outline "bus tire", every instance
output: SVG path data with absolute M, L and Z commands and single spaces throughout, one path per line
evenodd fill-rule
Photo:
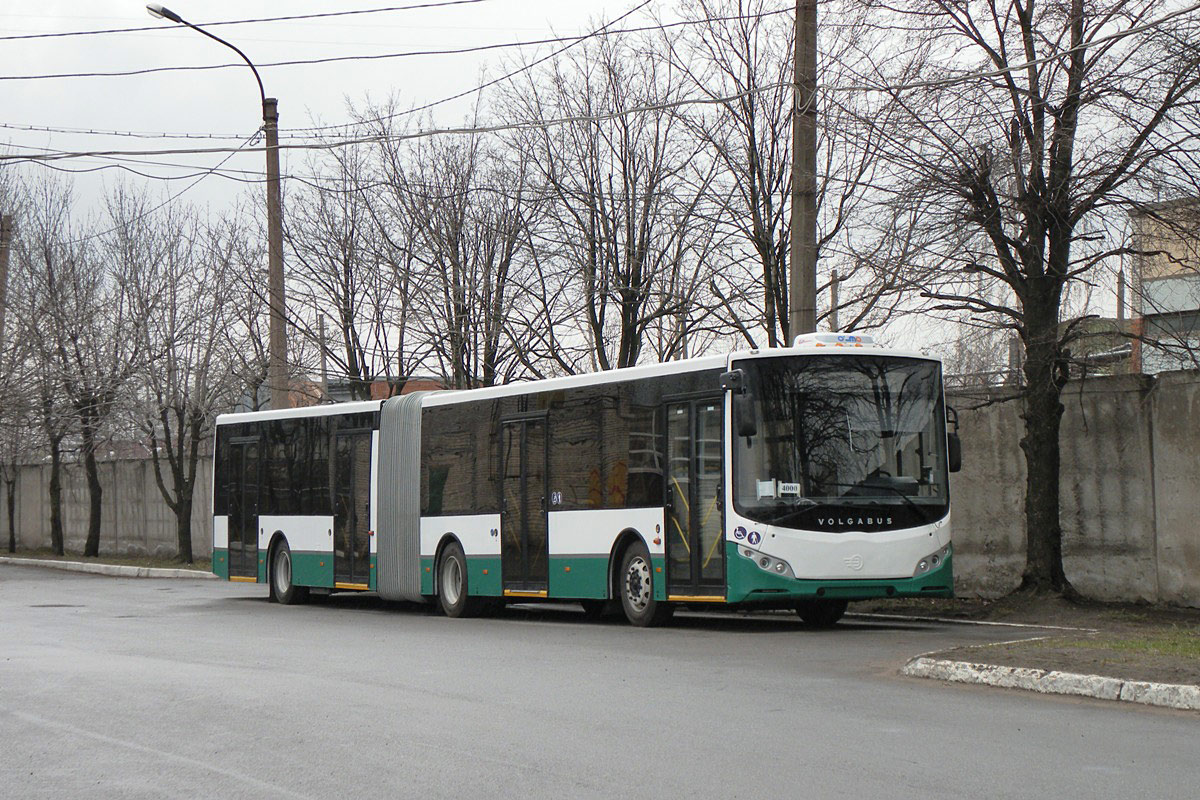
M 622 608 L 630 624 L 641 627 L 652 627 L 661 625 L 672 619 L 674 608 L 670 604 L 656 600 L 654 596 L 654 575 L 652 562 L 646 545 L 640 541 L 633 544 L 626 549 L 623 556 L 619 576 L 619 591 Z
M 847 610 L 848 600 L 814 600 L 799 601 L 796 607 L 797 613 L 808 627 L 819 629 L 826 629 L 834 627 Z
M 439 606 L 447 617 L 458 618 L 478 615 L 481 603 L 468 595 L 468 580 L 467 565 L 463 549 L 458 542 L 450 542 L 444 549 L 438 563 L 437 579 L 437 594 Z
M 285 540 L 281 540 L 272 551 L 270 577 L 270 592 L 272 599 L 281 604 L 288 605 L 302 604 L 309 599 L 309 591 L 307 587 L 296 586 L 293 579 L 292 561 L 289 546 Z

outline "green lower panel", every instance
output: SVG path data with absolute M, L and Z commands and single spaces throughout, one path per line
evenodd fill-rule
M 333 558 L 332 553 L 326 552 L 302 551 L 291 551 L 292 561 L 293 580 L 295 584 L 300 586 L 332 588 L 334 584 L 333 573 Z
M 605 599 L 608 594 L 608 557 L 604 555 L 550 557 L 549 588 L 549 596 L 556 598 L 583 599 Z
M 259 550 L 258 554 L 257 583 L 267 583 L 267 573 L 266 558 L 267 554 L 265 550 Z
M 661 557 L 652 555 L 651 560 L 654 571 L 653 582 L 654 595 L 656 601 L 666 601 L 668 594 L 667 590 L 666 571 L 666 561 L 665 556 Z
M 501 560 L 499 556 L 467 556 L 468 585 L 468 594 L 475 596 L 500 596 L 502 592 Z
M 884 597 L 911 597 L 916 596 L 953 597 L 952 555 L 946 557 L 941 566 L 917 578 L 873 580 L 797 580 L 765 572 L 749 559 L 741 555 L 735 542 L 726 542 L 728 586 L 728 602 L 733 603 L 777 602 L 783 600 L 821 597 L 856 600 Z
M 228 580 L 228 553 L 227 549 L 220 549 L 214 548 L 212 555 L 212 572 L 220 578 Z
M 433 577 L 432 573 L 434 564 L 434 557 L 422 557 L 420 562 L 421 566 L 421 594 L 426 595 L 433 595 L 434 591 L 433 586 Z
M 368 584 L 371 590 L 373 591 L 377 589 L 377 558 L 376 554 L 370 554 L 370 567 Z

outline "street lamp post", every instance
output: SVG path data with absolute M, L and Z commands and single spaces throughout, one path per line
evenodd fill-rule
M 160 4 L 147 4 L 147 11 L 153 16 L 184 25 L 235 51 L 251 69 L 257 82 L 261 97 L 266 153 L 268 233 L 268 295 L 270 312 L 268 382 L 271 394 L 270 405 L 275 409 L 288 407 L 288 370 L 287 366 L 282 231 L 282 211 L 279 160 L 277 99 L 266 97 L 260 75 L 248 57 L 236 46 L 188 21 Z

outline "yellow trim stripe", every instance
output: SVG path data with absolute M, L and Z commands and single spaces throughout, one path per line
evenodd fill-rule
M 353 583 L 335 582 L 334 588 L 340 589 L 359 590 L 369 590 L 369 585 L 365 583 Z
M 707 602 L 722 603 L 726 602 L 725 596 L 701 596 L 679 595 L 669 595 L 667 599 L 671 602 Z
M 228 581 L 235 582 L 257 583 L 257 577 L 251 576 L 230 576 Z
M 535 597 L 544 598 L 548 597 L 548 590 L 534 591 L 504 590 L 504 596 L 513 597 Z

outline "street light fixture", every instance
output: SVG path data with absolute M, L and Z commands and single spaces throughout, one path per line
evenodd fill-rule
M 268 289 L 270 313 L 268 383 L 270 387 L 272 408 L 279 409 L 288 407 L 288 370 L 287 366 L 282 234 L 282 209 L 280 184 L 277 99 L 266 97 L 260 75 L 248 57 L 236 46 L 190 22 L 160 4 L 152 3 L 145 7 L 152 16 L 187 26 L 236 52 L 250 68 L 257 82 L 261 98 L 266 149 L 268 231 Z

